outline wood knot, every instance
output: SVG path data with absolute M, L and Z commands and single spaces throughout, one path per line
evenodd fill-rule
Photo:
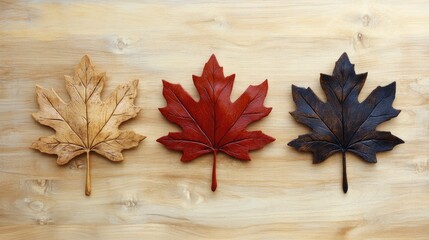
M 53 222 L 51 218 L 47 217 L 42 217 L 40 218 L 39 218 L 36 220 L 37 224 L 41 225 L 45 225 L 52 224 L 52 222 Z
M 363 34 L 359 32 L 357 35 L 357 39 L 360 41 L 363 41 Z
M 138 201 L 134 199 L 130 199 L 123 201 L 122 205 L 123 204 L 126 208 L 130 209 L 134 208 L 138 205 Z
M 429 161 L 427 158 L 426 160 L 419 162 L 416 167 L 416 171 L 419 173 L 429 173 Z
M 47 182 L 47 180 L 45 179 L 40 179 L 36 180 L 37 184 L 41 187 L 45 187 Z
M 73 161 L 69 166 L 69 168 L 74 170 L 77 169 L 81 169 L 85 167 L 85 163 L 81 160 L 79 159 L 77 159 Z
M 363 33 L 359 32 L 352 38 L 352 41 L 354 49 L 367 48 L 369 47 L 369 43 L 367 38 Z
M 121 50 L 122 50 L 128 46 L 128 43 L 126 42 L 121 38 L 120 37 L 117 41 L 117 45 L 116 43 L 118 49 Z
M 361 19 L 362 21 L 363 26 L 366 26 L 364 27 L 368 26 L 371 20 L 370 16 L 368 14 L 364 14 Z
M 188 189 L 190 188 L 186 185 L 183 185 L 181 186 L 182 190 L 182 195 L 184 200 L 185 205 L 188 206 L 197 205 L 203 202 L 204 202 L 204 197 L 196 191 L 194 190 Z
M 53 187 L 53 181 L 48 179 L 35 179 L 33 180 L 26 180 L 25 184 L 28 189 L 34 192 L 37 192 L 41 194 L 45 194 L 47 192 L 52 191 Z
M 40 201 L 33 201 L 29 203 L 29 208 L 35 211 L 41 212 L 42 211 L 44 207 L 44 203 Z

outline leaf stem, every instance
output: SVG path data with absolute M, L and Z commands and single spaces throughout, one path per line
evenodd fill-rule
M 90 168 L 90 163 L 89 152 L 91 151 L 86 151 L 86 179 L 85 194 L 86 196 L 90 196 L 91 192 L 91 185 Z
M 342 179 L 343 181 L 342 186 L 344 194 L 345 193 L 347 193 L 348 189 L 347 170 L 346 172 L 346 152 L 344 151 L 342 151 L 342 165 L 343 175 L 343 179 Z
M 213 192 L 216 191 L 217 186 L 216 169 L 216 160 L 217 150 L 214 150 L 213 155 L 213 163 L 212 176 L 212 180 L 211 189 Z

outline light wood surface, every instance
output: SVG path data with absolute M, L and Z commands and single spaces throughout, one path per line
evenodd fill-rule
M 283 1 L 109 1 L 0 1 L 0 239 L 218 239 L 429 239 L 429 1 Z M 341 155 L 336 155 L 319 165 L 311 165 L 311 154 L 299 153 L 286 145 L 289 141 L 309 130 L 295 122 L 289 114 L 295 107 L 291 97 L 291 84 L 310 87 L 324 100 L 319 83 L 319 73 L 331 73 L 335 62 L 345 50 L 359 72 L 370 72 L 359 99 L 363 99 L 377 86 L 397 81 L 397 93 L 394 107 L 402 110 L 401 115 L 377 128 L 389 131 L 406 141 L 390 152 L 378 154 L 378 164 L 367 164 L 348 153 L 349 192 L 344 195 L 341 189 Z M 249 85 L 268 79 L 270 85 L 265 105 L 273 107 L 272 114 L 249 128 L 262 130 L 277 139 L 262 150 L 251 152 L 252 161 L 243 163 L 222 154 L 218 155 L 218 189 L 214 194 L 210 189 L 211 155 L 201 157 L 188 164 L 180 163 L 180 152 L 167 151 L 156 139 L 178 128 L 164 120 L 158 109 L 166 104 L 162 96 L 162 79 L 181 84 L 197 98 L 191 75 L 199 75 L 212 52 L 216 55 L 226 74 L 237 73 L 232 98 L 236 98 Z M 125 162 L 113 163 L 95 154 L 91 155 L 93 191 L 91 197 L 85 197 L 85 155 L 80 156 L 65 166 L 58 166 L 54 157 L 28 148 L 40 136 L 51 135 L 53 131 L 36 123 L 30 115 L 38 110 L 35 99 L 35 84 L 54 89 L 67 100 L 63 75 L 72 75 L 74 67 L 85 53 L 90 55 L 97 71 L 107 73 L 107 84 L 102 96 L 106 97 L 119 84 L 140 78 L 136 105 L 143 109 L 136 118 L 121 126 L 148 137 L 137 148 L 124 151 Z

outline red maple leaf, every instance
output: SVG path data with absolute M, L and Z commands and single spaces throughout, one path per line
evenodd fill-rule
M 194 84 L 200 96 L 199 101 L 195 101 L 179 84 L 173 84 L 163 80 L 163 94 L 167 102 L 167 106 L 158 110 L 170 121 L 182 127 L 183 132 L 171 132 L 166 136 L 162 137 L 157 140 L 168 148 L 174 150 L 183 151 L 181 161 L 188 162 L 204 154 L 213 152 L 212 191 L 216 190 L 217 186 L 216 175 L 216 153 L 222 152 L 241 160 L 251 160 L 248 151 L 262 148 L 275 139 L 259 131 L 247 131 L 246 127 L 251 123 L 261 119 L 270 113 L 272 109 L 263 106 L 268 88 L 267 80 L 257 86 L 249 86 L 245 92 L 234 102 L 230 100 L 235 74 L 225 77 L 223 73 L 223 68 L 219 66 L 214 54 L 206 64 L 201 77 L 193 76 Z

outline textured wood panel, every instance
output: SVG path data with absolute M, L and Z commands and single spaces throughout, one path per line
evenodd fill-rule
M 189 239 L 196 238 L 227 239 L 429 239 L 429 1 L 295 1 L 110 1 L 0 1 L 0 239 Z M 323 97 L 318 81 L 319 73 L 331 73 L 335 62 L 344 50 L 348 53 L 358 72 L 370 72 L 360 99 L 364 99 L 375 86 L 397 81 L 397 95 L 394 106 L 402 111 L 399 117 L 379 126 L 406 140 L 391 152 L 379 154 L 377 165 L 368 164 L 348 154 L 349 193 L 341 192 L 341 155 L 336 155 L 319 165 L 311 165 L 311 154 L 300 154 L 286 145 L 292 139 L 308 130 L 295 122 L 289 114 L 295 107 L 291 98 L 291 84 L 310 87 Z M 179 161 L 180 153 L 168 151 L 154 140 L 178 128 L 163 119 L 157 108 L 164 106 L 161 78 L 181 84 L 196 97 L 190 75 L 199 75 L 212 52 L 216 54 L 226 74 L 237 73 L 233 95 L 234 99 L 250 84 L 257 84 L 268 78 L 270 84 L 266 105 L 274 107 L 271 115 L 250 127 L 261 130 L 278 139 L 261 151 L 251 152 L 252 162 L 244 163 L 221 154 L 218 158 L 218 189 L 214 194 L 210 190 L 211 156 L 204 156 L 186 165 Z M 136 78 L 140 79 L 137 104 L 144 109 L 137 117 L 124 125 L 122 129 L 132 129 L 147 137 L 138 148 L 124 152 L 125 162 L 116 164 L 92 154 L 93 193 L 90 198 L 84 195 L 85 173 L 85 155 L 62 167 L 56 165 L 55 156 L 47 155 L 29 149 L 30 144 L 39 137 L 51 134 L 52 130 L 35 123 L 30 114 L 38 110 L 35 98 L 35 84 L 57 89 L 60 95 L 67 99 L 63 76 L 73 74 L 73 68 L 84 54 L 90 54 L 98 72 L 106 71 L 108 78 L 105 96 L 118 84 Z

